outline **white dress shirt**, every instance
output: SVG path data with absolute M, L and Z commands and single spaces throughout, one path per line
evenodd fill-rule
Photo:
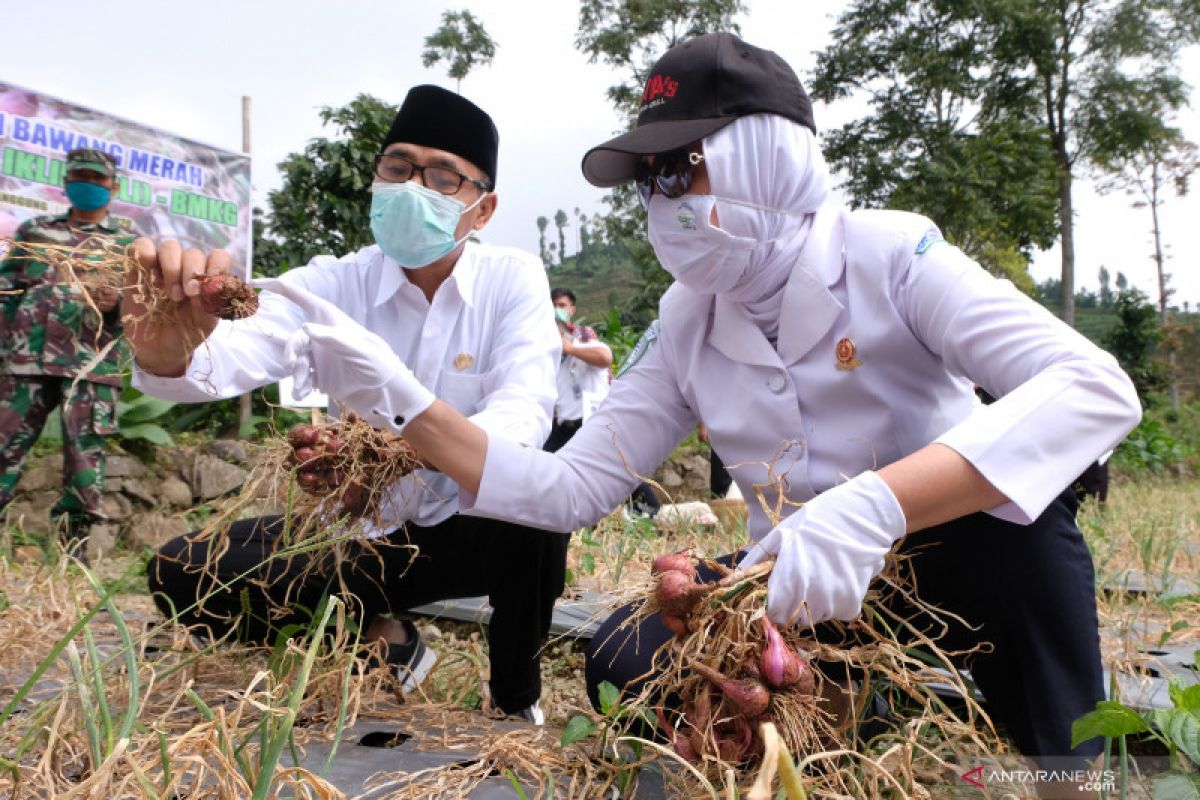
M 586 421 L 607 395 L 609 390 L 609 368 L 591 365 L 574 356 L 565 355 L 561 357 L 557 372 L 557 402 L 555 408 L 555 420 L 560 421 Z M 581 338 L 581 328 L 572 333 L 575 348 L 608 348 L 605 344 L 595 339 L 585 342 Z
M 758 539 L 772 527 L 768 512 L 788 516 L 797 504 L 863 471 L 882 467 L 937 441 L 958 451 L 1010 500 L 989 513 L 1027 525 L 1100 454 L 1114 447 L 1139 420 L 1141 408 L 1131 382 L 1111 357 L 1004 281 L 994 278 L 940 236 L 929 219 L 901 212 L 852 212 L 830 203 L 820 210 L 784 292 L 775 348 L 739 305 L 675 285 L 662 297 L 660 317 L 639 346 L 639 361 L 618 378 L 601 410 L 555 455 L 490 438 L 479 495 L 462 497 L 465 511 L 555 530 L 570 530 L 598 519 L 620 502 L 643 475 L 649 475 L 701 419 L 708 425 L 710 438 L 749 503 L 749 532 Z M 973 382 L 1000 399 L 986 408 L 975 399 Z
M 494 436 L 538 448 L 548 435 L 555 396 L 555 372 L 562 349 L 541 261 L 523 251 L 468 242 L 452 272 L 429 301 L 398 264 L 373 245 L 339 259 L 323 256 L 282 276 L 334 304 L 388 343 L 425 387 Z M 264 291 L 257 314 L 247 319 L 220 323 L 204 345 L 197 349 L 185 377 L 163 378 L 135 369 L 134 386 L 149 394 L 178 401 L 199 402 L 239 395 L 289 375 L 283 354 L 286 341 L 305 321 L 299 309 L 281 296 Z M 422 526 L 436 525 L 458 511 L 458 485 L 441 473 L 420 469 L 397 484 L 383 513 L 389 531 L 408 519 Z

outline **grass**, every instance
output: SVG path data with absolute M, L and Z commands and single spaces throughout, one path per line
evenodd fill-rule
M 420 623 L 440 657 L 420 703 L 397 707 L 382 676 L 364 676 L 343 611 L 327 606 L 317 630 L 329 625 L 332 637 L 305 632 L 275 654 L 263 649 L 198 644 L 156 620 L 148 598 L 139 593 L 141 554 L 127 554 L 119 569 L 91 577 L 65 560 L 13 564 L 15 547 L 43 543 L 17 531 L 0 534 L 0 697 L 0 793 L 14 788 L 12 775 L 20 775 L 18 795 L 169 796 L 206 786 L 229 797 L 339 797 L 319 775 L 288 767 L 283 755 L 303 748 L 305 740 L 335 738 L 361 714 L 395 718 L 424 709 L 448 719 L 459 712 L 480 721 L 487 679 L 486 637 L 480 626 L 440 621 Z M 1136 572 L 1155 580 L 1200 583 L 1200 479 L 1118 479 L 1105 506 L 1085 504 L 1079 516 L 1102 586 L 1125 586 Z M 564 750 L 556 745 L 563 725 L 575 715 L 593 715 L 584 694 L 582 645 L 571 638 L 548 643 L 544 656 L 546 732 L 516 739 L 480 738 L 462 745 L 495 760 L 489 768 L 545 790 L 551 776 L 588 774 L 593 781 L 613 780 L 613 764 L 581 742 Z M 728 553 L 745 541 L 744 529 L 701 528 L 663 534 L 644 522 L 614 516 L 573 537 L 569 554 L 570 590 L 608 593 L 615 603 L 648 583 L 650 563 L 657 554 L 688 548 L 712 556 Z M 1167 645 L 1200 646 L 1200 595 L 1187 592 L 1169 599 L 1123 591 L 1100 590 L 1098 596 L 1107 665 L 1130 674 L 1143 674 L 1155 658 L 1146 652 Z M 917 731 L 888 750 L 866 749 L 847 757 L 861 776 L 869 763 L 889 765 L 880 774 L 901 776 L 910 789 L 889 788 L 890 796 L 952 797 L 962 786 L 951 769 L 912 770 L 913 751 L 934 746 L 926 731 Z M 400 796 L 456 796 L 446 775 L 431 775 L 435 783 L 407 786 L 397 776 L 379 778 Z M 647 746 L 642 759 L 669 758 Z M 746 790 L 754 775 L 742 775 L 733 782 Z M 42 669 L 41 683 L 24 679 L 36 669 Z M 795 753 L 800 762 L 817 754 Z

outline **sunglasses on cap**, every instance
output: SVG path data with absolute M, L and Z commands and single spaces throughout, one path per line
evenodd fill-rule
M 704 160 L 704 154 L 685 148 L 654 156 L 651 164 L 639 163 L 635 177 L 638 198 L 643 208 L 647 208 L 655 187 L 666 198 L 676 198 L 686 193 L 692 186 L 696 167 Z

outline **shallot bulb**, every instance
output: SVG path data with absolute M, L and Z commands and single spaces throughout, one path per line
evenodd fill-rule
M 692 558 L 684 550 L 674 553 L 664 554 L 655 558 L 652 564 L 652 574 L 658 575 L 674 571 L 683 573 L 694 579 L 696 575 L 696 569 Z
M 766 640 L 760 660 L 761 674 L 769 686 L 776 689 L 782 689 L 801 683 L 806 675 L 811 687 L 812 677 L 807 665 L 785 641 L 779 631 L 767 617 L 763 616 L 761 620 Z
M 753 678 L 741 679 L 733 679 L 699 662 L 693 662 L 693 668 L 720 689 L 723 693 L 744 717 L 754 719 L 767 712 L 770 704 L 770 692 L 762 683 Z
M 661 610 L 666 613 L 682 619 L 687 617 L 708 591 L 705 587 L 695 582 L 694 578 L 684 573 L 676 571 L 669 571 L 661 575 L 656 590 L 656 599 Z

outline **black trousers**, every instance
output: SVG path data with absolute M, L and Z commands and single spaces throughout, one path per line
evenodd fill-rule
M 995 650 L 966 657 L 961 665 L 971 671 L 992 718 L 1002 724 L 1020 752 L 1033 757 L 1089 759 L 1100 753 L 1103 740 L 1093 739 L 1071 750 L 1071 722 L 1093 709 L 1104 696 L 1093 570 L 1090 554 L 1075 522 L 1075 497 L 1068 490 L 1029 526 L 1014 525 L 979 512 L 905 537 L 899 551 L 908 555 L 920 599 L 961 616 L 981 629 L 976 632 L 957 624 L 937 643 L 945 650 L 965 649 L 982 641 L 991 642 Z M 601 625 L 587 654 L 586 670 L 589 698 L 597 706 L 597 685 L 606 680 L 635 694 L 642 686 L 632 680 L 652 669 L 652 653 L 672 636 L 655 615 L 632 633 L 616 629 L 633 611 L 626 605 Z M 821 640 L 836 640 L 832 626 L 817 626 Z M 911 609 L 895 608 L 899 613 L 911 613 Z
M 554 602 L 563 592 L 568 534 L 550 533 L 504 522 L 456 515 L 431 528 L 409 525 L 383 539 L 349 542 L 349 553 L 335 565 L 332 553 L 272 559 L 283 525 L 280 516 L 238 521 L 228 531 L 228 550 L 209 565 L 210 542 L 195 540 L 195 532 L 167 542 L 147 566 L 149 588 L 163 614 L 177 613 L 181 624 L 208 626 L 216 637 L 233 631 L 244 641 L 271 644 L 277 634 L 293 625 L 307 625 L 325 593 L 340 594 L 342 583 L 353 599 L 342 597 L 364 631 L 376 614 L 397 612 L 435 601 L 485 595 L 494 609 L 488 631 L 492 699 L 503 712 L 514 713 L 532 705 L 541 694 L 540 649 L 549 629 Z M 200 597 L 211 593 L 200 606 L 192 608 Z

